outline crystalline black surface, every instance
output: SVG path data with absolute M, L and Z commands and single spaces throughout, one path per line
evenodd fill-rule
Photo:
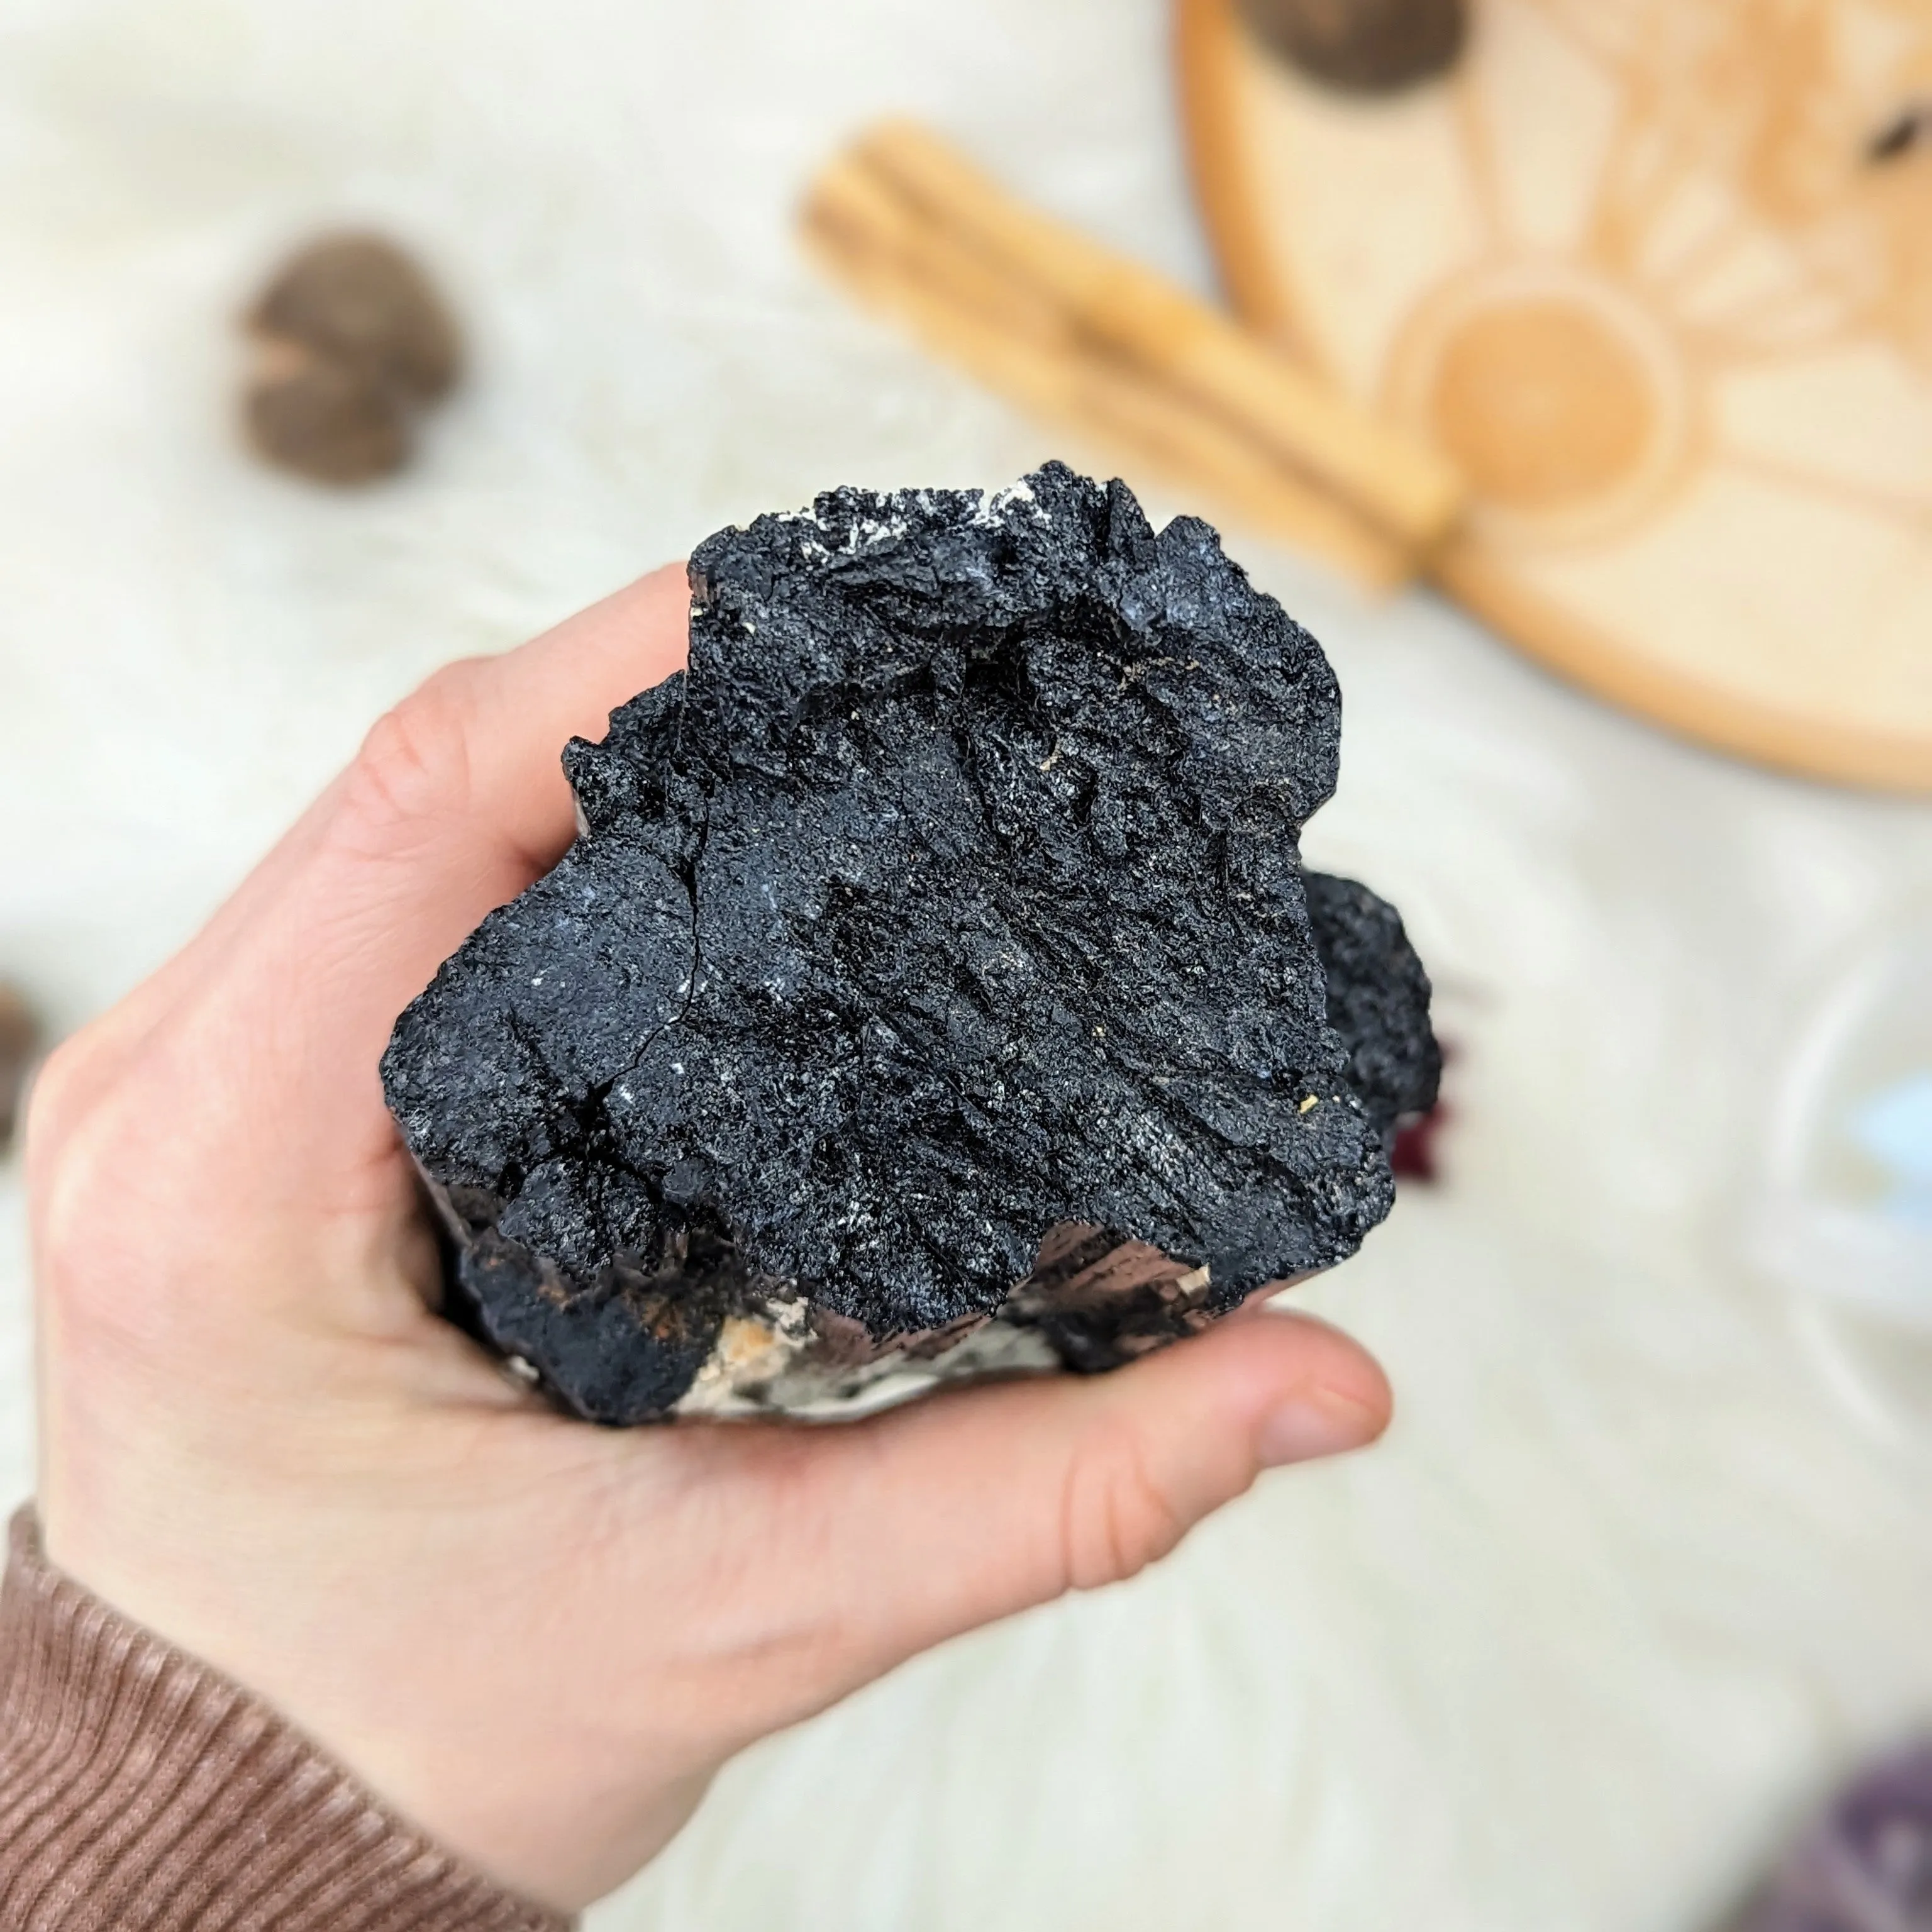
M 1303 882 L 1297 838 L 1336 782 L 1340 698 L 1320 649 L 1188 518 L 1154 533 L 1130 492 L 1052 466 L 1006 493 L 832 491 L 808 512 L 720 533 L 693 556 L 690 668 L 615 712 L 606 740 L 565 752 L 586 830 L 554 872 L 487 920 L 400 1019 L 383 1066 L 389 1101 L 453 1233 L 452 1311 L 580 1413 L 610 1422 L 651 1419 L 719 1388 L 778 1408 L 807 1406 L 802 1364 L 943 1358 L 950 1373 L 1112 1364 L 1135 1295 L 1161 1304 L 1160 1337 L 1350 1253 L 1390 1207 L 1391 1124 L 1433 1090 L 1426 983 L 1391 910 L 1347 881 Z M 1132 1238 L 1174 1260 L 1164 1282 L 1111 1300 L 1112 1322 L 1053 1324 L 1030 1272 L 1050 1232 L 1072 1225 L 1088 1260 Z
M 1316 943 L 1327 981 L 1326 1017 L 1343 1043 L 1348 1083 L 1391 1148 L 1398 1123 L 1426 1113 L 1436 1101 L 1442 1068 L 1442 1053 L 1430 1029 L 1417 1018 L 1427 1014 L 1431 989 L 1424 968 L 1410 946 L 1396 909 L 1354 880 L 1307 871 L 1303 880 Z

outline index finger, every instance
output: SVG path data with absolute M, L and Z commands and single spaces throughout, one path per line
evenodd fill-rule
M 394 1147 L 376 1064 L 397 1016 L 483 917 L 551 867 L 572 842 L 575 807 L 560 759 L 570 736 L 602 737 L 611 710 L 682 666 L 688 645 L 688 594 L 682 566 L 654 572 L 517 650 L 446 666 L 376 724 L 359 752 L 191 944 L 110 1022 L 129 1044 L 181 1007 L 202 1066 L 220 1066 L 232 1104 L 244 1120 L 300 1114 L 284 1132 L 282 1149 L 294 1161 L 358 1162 Z
M 466 660 L 446 667 L 375 724 L 355 760 L 313 808 L 322 833 L 313 855 L 313 886 L 340 910 L 378 921 L 386 937 L 386 971 L 406 999 L 486 914 L 553 866 L 574 836 L 575 807 L 560 761 L 571 736 L 602 737 L 613 710 L 683 666 L 688 645 L 688 592 L 682 565 L 653 572 L 526 645 L 496 658 Z

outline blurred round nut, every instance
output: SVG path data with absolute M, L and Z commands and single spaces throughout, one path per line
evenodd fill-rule
M 245 398 L 245 421 L 252 444 L 266 460 L 317 481 L 344 485 L 368 482 L 396 471 L 407 458 L 410 442 L 406 406 L 396 393 L 350 367 L 320 357 L 302 356 L 272 358 L 256 376 Z
M 0 982 L 0 1152 L 4 1152 L 13 1137 L 28 1073 L 41 1044 L 41 1030 L 31 1007 L 18 992 Z
M 1241 13 L 1257 37 L 1313 78 L 1339 88 L 1369 94 L 1393 92 L 1446 71 L 1459 57 L 1468 25 L 1466 0 L 1239 0 Z
M 400 248 L 376 236 L 344 233 L 320 239 L 301 250 L 284 266 L 257 301 L 248 320 L 260 334 L 302 344 L 318 356 L 352 368 L 374 382 L 421 402 L 434 400 L 449 390 L 460 370 L 462 343 L 454 320 L 423 271 Z

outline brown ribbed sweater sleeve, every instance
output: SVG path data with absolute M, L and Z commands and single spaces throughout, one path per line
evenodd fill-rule
M 564 1932 L 567 1922 L 505 1894 L 395 1817 L 272 1709 L 213 1670 L 126 1619 L 46 1562 L 31 1510 L 14 1516 L 0 1615 L 0 1926 L 7 1932 Z

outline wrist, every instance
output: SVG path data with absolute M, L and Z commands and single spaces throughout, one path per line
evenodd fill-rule
M 46 1561 L 31 1511 L 15 1517 L 0 1612 L 0 1921 L 23 1932 L 53 1932 L 80 1922 L 116 1926 L 118 1932 L 187 1932 L 206 1922 L 272 1924 L 284 1932 L 563 1932 L 564 1918 L 504 1890 L 388 1810 L 272 1708 L 200 1661 L 129 1621 Z

